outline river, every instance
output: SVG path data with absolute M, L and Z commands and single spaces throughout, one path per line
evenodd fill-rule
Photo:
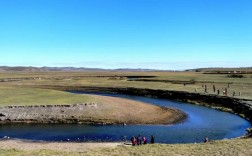
M 48 141 L 78 141 L 83 142 L 94 141 L 105 142 L 112 141 L 110 142 L 130 140 L 131 137 L 140 135 L 146 137 L 149 141 L 152 134 L 155 138 L 155 142 L 162 143 L 196 143 L 203 142 L 204 138 L 207 137 L 212 140 L 228 139 L 238 137 L 245 134 L 245 130 L 251 125 L 248 121 L 236 115 L 201 106 L 194 105 L 186 103 L 171 101 L 162 99 L 116 94 L 97 94 L 100 95 L 111 96 L 125 98 L 161 106 L 172 107 L 178 108 L 187 114 L 188 118 L 184 121 L 175 125 L 125 125 L 127 126 L 119 125 L 108 125 L 100 126 L 77 124 L 16 124 L 0 125 L 0 137 L 8 136 L 11 138 Z M 73 93 L 83 94 L 79 92 L 75 92 Z

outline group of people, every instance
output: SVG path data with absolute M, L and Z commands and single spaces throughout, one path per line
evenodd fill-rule
M 224 96 L 228 96 L 228 88 L 230 87 L 229 82 L 227 88 L 224 89 L 223 94 Z M 218 95 L 220 95 L 220 91 L 218 88 L 217 90 L 214 84 L 213 86 L 213 92 L 216 93 L 216 91 Z M 207 85 L 202 84 L 202 88 L 204 89 L 204 93 L 208 93 L 208 90 Z M 235 90 L 233 93 L 233 96 L 237 95 L 236 94 Z M 241 96 L 241 92 L 238 92 L 238 95 Z M 195 92 L 197 92 L 197 89 L 195 89 Z
M 137 137 L 133 136 L 132 136 L 131 140 L 132 146 L 138 145 L 147 144 L 147 138 L 144 136 L 138 135 Z M 154 141 L 154 137 L 152 134 L 151 137 L 150 143 L 152 143 L 153 145 Z
M 136 137 L 132 136 L 131 140 L 132 146 L 134 146 L 138 145 L 147 144 L 147 140 L 146 137 L 143 136 L 143 137 L 140 135 L 139 135 Z M 153 144 L 154 144 L 154 137 L 155 136 L 151 135 L 150 143 Z M 202 142 L 207 143 L 209 142 L 208 137 L 205 137 L 204 141 Z

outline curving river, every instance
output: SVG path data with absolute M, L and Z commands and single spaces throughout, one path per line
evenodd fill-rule
M 20 124 L 0 125 L 0 137 L 9 136 L 10 138 L 14 138 L 34 140 L 55 141 L 115 141 L 130 140 L 131 137 L 139 135 L 146 136 L 150 141 L 150 136 L 154 134 L 155 142 L 164 143 L 189 143 L 202 142 L 206 136 L 211 140 L 215 140 L 238 137 L 244 134 L 246 129 L 250 126 L 250 123 L 242 118 L 233 114 L 227 113 L 204 107 L 180 102 L 176 102 L 162 99 L 116 94 L 100 94 L 94 93 L 97 95 L 101 95 L 119 97 L 143 102 L 161 106 L 174 107 L 184 111 L 188 116 L 187 120 L 181 123 L 174 125 L 128 125 L 124 126 L 118 125 L 94 126 L 90 125 L 74 124 Z M 75 93 L 82 94 L 79 92 L 73 92 Z

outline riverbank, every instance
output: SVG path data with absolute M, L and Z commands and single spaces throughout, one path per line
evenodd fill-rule
M 211 95 L 202 94 L 196 93 L 192 93 L 180 91 L 159 90 L 142 88 L 135 88 L 129 87 L 125 88 L 121 88 L 115 87 L 117 88 L 109 87 L 89 87 L 81 86 L 83 87 L 69 86 L 65 87 L 61 86 L 50 86 L 51 89 L 55 89 L 67 91 L 88 92 L 95 92 L 100 93 L 98 92 L 109 93 L 114 93 L 132 95 L 151 97 L 156 98 L 160 98 L 178 101 L 186 102 L 194 104 L 212 108 L 227 112 L 229 112 L 240 116 L 244 118 L 252 123 L 252 101 L 250 100 L 244 100 L 225 96 Z M 249 128 L 245 137 L 252 137 L 252 133 L 251 128 Z
M 68 96 L 77 96 L 75 99 L 85 97 L 89 99 L 85 102 L 73 103 L 65 104 L 35 105 L 9 105 L 0 107 L 0 123 L 4 124 L 9 123 L 68 123 L 91 124 L 99 125 L 112 124 L 116 124 L 120 125 L 129 124 L 175 124 L 182 121 L 186 118 L 186 114 L 179 110 L 174 108 L 169 108 L 156 106 L 144 103 L 126 99 L 112 97 L 93 95 L 75 95 L 75 94 L 58 91 L 54 91 L 54 94 L 60 94 Z M 36 97 L 36 91 L 31 95 Z M 25 90 L 21 93 L 28 98 L 25 94 Z M 43 91 L 43 89 L 37 89 L 38 92 Z M 54 96 L 48 93 L 47 96 Z
M 89 87 L 83 86 L 79 87 L 75 86 L 39 86 L 43 88 L 55 89 L 65 91 L 87 92 L 100 93 L 98 92 L 107 93 L 112 93 L 132 95 L 143 96 L 157 98 L 166 99 L 185 102 L 191 103 L 193 104 L 200 105 L 217 109 L 235 114 L 239 115 L 244 118 L 248 120 L 252 123 L 252 100 L 245 100 L 224 96 L 222 96 L 196 93 L 192 93 L 181 91 L 174 91 L 157 89 L 137 88 L 127 87 L 123 88 L 117 87 Z
M 180 155 L 189 156 L 193 155 L 197 156 L 204 155 L 214 155 L 218 156 L 227 155 L 251 155 L 252 151 L 251 147 L 252 145 L 252 139 L 234 139 L 230 140 L 212 141 L 205 144 L 204 143 L 196 144 L 150 144 L 139 146 L 132 147 L 123 143 L 83 143 L 61 142 L 33 142 L 18 140 L 0 140 L 0 155 L 6 155 L 17 156 L 30 155 L 45 156 L 58 155 L 65 156 L 69 155 L 80 156 L 86 155 L 84 156 L 113 155 L 120 155 L 124 156 L 137 155 L 169 155 L 173 156 Z

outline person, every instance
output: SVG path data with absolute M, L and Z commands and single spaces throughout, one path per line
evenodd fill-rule
M 136 139 L 133 135 L 131 139 L 132 145 L 133 146 L 137 145 L 136 144 Z
M 204 142 L 205 143 L 209 142 L 208 141 L 208 138 L 206 136 Z
M 216 85 L 213 85 L 213 90 L 214 94 L 216 89 L 215 86 Z
M 143 141 L 142 139 L 143 144 L 147 144 L 147 140 L 146 137 L 143 137 Z
M 233 96 L 235 96 L 235 90 L 233 93 Z
M 154 137 L 155 136 L 151 135 L 151 144 L 154 144 Z
M 217 92 L 218 96 L 220 94 L 220 90 L 218 88 Z
M 138 135 L 137 140 L 137 145 L 141 145 L 142 144 L 142 140 L 140 135 Z
M 205 85 L 205 93 L 207 93 L 207 85 Z

